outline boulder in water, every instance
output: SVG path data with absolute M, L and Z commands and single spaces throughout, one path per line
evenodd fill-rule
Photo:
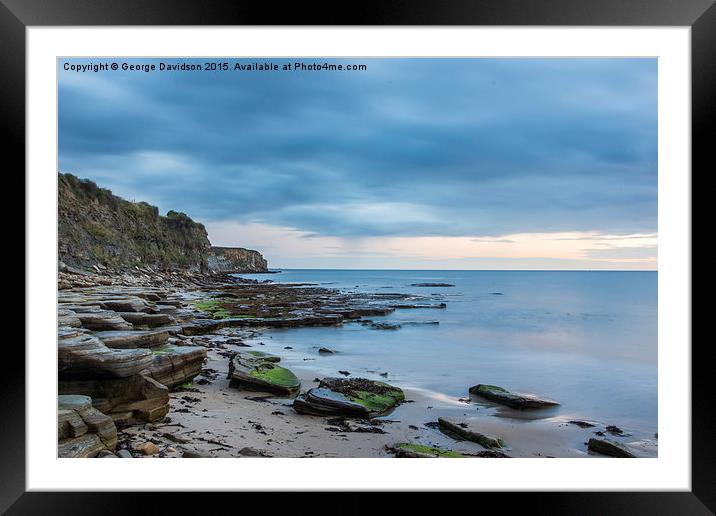
M 543 408 L 560 405 L 553 400 L 543 399 L 533 395 L 513 393 L 501 387 L 492 385 L 483 384 L 479 384 L 469 388 L 470 393 L 487 399 L 491 401 L 517 409 L 533 408 Z
M 622 444 L 610 439 L 590 438 L 588 442 L 588 450 L 604 455 L 622 458 L 632 458 L 636 456 Z

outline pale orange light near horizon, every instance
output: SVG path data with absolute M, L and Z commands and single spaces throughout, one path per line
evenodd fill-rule
M 657 270 L 657 233 L 613 235 L 596 232 L 560 232 L 518 233 L 492 237 L 446 236 L 406 236 L 336 237 L 318 235 L 288 227 L 274 226 L 255 222 L 243 224 L 232 221 L 213 221 L 205 224 L 213 245 L 250 247 L 264 253 L 272 267 L 303 268 L 305 263 L 315 263 L 318 268 L 349 268 L 516 269 L 598 269 Z

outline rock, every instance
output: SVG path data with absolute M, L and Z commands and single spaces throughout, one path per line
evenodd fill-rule
M 163 420 L 169 410 L 169 391 L 165 386 L 153 379 L 140 374 L 125 378 L 118 378 L 60 381 L 58 385 L 60 394 L 81 394 L 91 397 L 94 408 L 111 417 L 116 426 L 121 426 L 146 422 L 151 422 Z
M 229 369 L 230 386 L 275 393 L 285 395 L 292 395 L 298 392 L 300 388 L 300 381 L 291 371 L 276 364 L 277 357 L 254 351 L 256 352 L 238 353 L 230 360 Z
M 133 298 L 105 299 L 100 302 L 102 307 L 117 312 L 142 312 L 149 308 L 149 304 L 145 300 L 138 297 L 131 297 Z
M 270 455 L 263 451 L 248 447 L 244 447 L 238 452 L 241 456 L 248 457 L 269 457 Z
M 376 420 L 365 423 L 360 420 L 356 421 L 342 417 L 337 417 L 326 420 L 326 421 L 330 426 L 326 430 L 344 433 L 370 433 L 385 434 L 386 432 L 380 427 L 381 423 Z
M 153 357 L 150 351 L 141 349 L 119 350 L 109 349 L 100 339 L 88 334 L 63 332 L 58 340 L 58 370 L 60 379 L 117 378 L 133 376 L 145 369 L 152 363 Z
M 339 374 L 341 374 L 345 376 L 349 376 L 352 374 L 348 371 L 344 370 L 338 370 Z
M 186 444 L 191 442 L 191 440 L 182 437 L 168 432 L 164 432 L 161 436 L 173 442 L 180 444 Z
M 214 332 L 227 326 L 227 322 L 223 320 L 205 319 L 195 319 L 189 323 L 183 324 L 180 329 L 182 334 L 189 336 L 203 335 L 204 334 Z
M 145 455 L 153 455 L 158 454 L 160 450 L 157 445 L 151 442 L 147 442 L 140 445 L 135 449 Z
M 158 329 L 154 330 L 115 331 L 96 332 L 94 335 L 100 339 L 108 348 L 116 349 L 152 348 L 166 344 L 170 334 L 168 330 L 164 329 Z
M 72 310 L 60 308 L 58 311 L 58 326 L 74 327 L 77 328 L 82 326 L 81 320 L 77 317 L 76 313 Z
M 401 324 L 396 323 L 380 322 L 381 323 L 376 322 L 372 322 L 368 324 L 370 328 L 378 330 L 397 330 L 401 328 Z
M 442 418 L 438 418 L 439 430 L 449 436 L 474 442 L 479 444 L 488 449 L 499 448 L 503 448 L 505 445 L 504 441 L 498 437 L 489 435 L 473 430 L 466 428 Z
M 136 292 L 136 296 L 151 302 L 160 302 L 167 297 L 167 291 L 161 292 L 142 291 L 144 292 Z M 127 311 L 126 309 L 121 311 Z
M 207 456 L 190 450 L 184 450 L 182 454 L 182 458 L 207 458 Z
M 268 266 L 267 262 L 261 254 L 256 251 L 240 248 L 215 247 L 212 247 L 208 257 L 208 266 L 210 270 L 215 271 L 239 273 L 264 272 L 268 272 Z
M 419 444 L 409 443 L 400 443 L 395 448 L 395 456 L 398 458 L 461 458 L 465 456 L 461 453 L 449 450 L 443 450 L 439 448 Z
M 121 449 L 117 451 L 117 456 L 120 458 L 133 458 L 133 457 L 130 451 L 126 449 Z
M 310 390 L 294 399 L 293 408 L 300 413 L 319 415 L 341 415 L 368 418 L 389 412 L 405 399 L 402 390 L 382 382 L 360 378 L 324 378 L 317 387 Z
M 252 359 L 269 362 L 276 363 L 280 362 L 280 356 L 272 355 L 268 353 L 260 351 L 245 351 L 240 354 L 244 356 L 249 359 Z
M 163 313 L 153 314 L 142 312 L 119 312 L 120 317 L 135 326 L 142 326 L 155 327 L 169 325 L 175 322 L 175 320 L 171 315 Z
M 115 425 L 110 417 L 93 408 L 91 397 L 74 395 L 67 396 L 59 395 L 58 400 L 58 456 L 63 458 L 76 457 L 95 457 L 101 452 L 114 450 L 117 444 L 117 431 Z
M 318 353 L 327 355 L 330 354 L 334 354 L 334 351 L 324 347 L 318 349 Z
M 114 330 L 128 330 L 134 327 L 118 314 L 110 311 L 93 311 L 91 312 L 80 312 L 76 313 L 76 317 L 80 320 L 82 327 L 93 331 Z
M 152 349 L 154 360 L 150 366 L 147 374 L 157 381 L 171 389 L 190 381 L 201 372 L 202 366 L 206 358 L 207 352 L 205 348 L 192 346 L 172 346 L 168 344 Z
M 99 458 L 119 458 L 119 457 L 110 451 L 108 450 L 101 450 L 97 456 Z
M 556 401 L 541 399 L 533 395 L 521 394 L 512 393 L 500 387 L 491 385 L 479 384 L 469 388 L 470 393 L 510 407 L 519 409 L 532 408 L 544 408 L 559 405 Z
M 585 421 L 579 420 L 571 420 L 567 423 L 575 425 L 581 428 L 590 428 L 596 426 L 593 424 Z
M 607 439 L 590 438 L 588 442 L 588 449 L 594 452 L 609 456 L 623 458 L 632 458 L 636 456 L 628 450 L 624 445 L 613 440 Z
M 105 449 L 105 446 L 96 434 L 87 433 L 79 437 L 63 440 L 58 443 L 58 458 L 85 458 L 96 457 L 101 451 Z
M 436 283 L 425 282 L 421 283 L 414 283 L 409 286 L 418 287 L 452 287 L 456 286 L 454 284 L 444 283 Z
M 447 308 L 447 303 L 440 303 L 438 304 L 394 304 L 388 305 L 390 308 L 403 310 L 408 309 L 443 309 Z M 437 324 L 437 322 L 427 323 L 430 324 Z

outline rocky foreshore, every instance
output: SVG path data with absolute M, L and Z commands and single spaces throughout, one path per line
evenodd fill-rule
M 628 435 L 615 427 L 579 421 L 538 423 L 530 430 L 500 423 L 500 418 L 475 419 L 475 406 L 539 413 L 557 406 L 556 402 L 530 394 L 513 393 L 499 386 L 478 384 L 469 389 L 469 398 L 455 400 L 440 410 L 433 410 L 433 400 L 424 393 L 336 370 L 336 377 L 317 378 L 309 366 L 284 365 L 282 357 L 255 348 L 258 337 L 273 328 L 337 325 L 357 322 L 379 330 L 399 330 L 401 325 L 373 319 L 402 309 L 445 309 L 447 305 L 434 297 L 396 293 L 348 293 L 307 284 L 285 284 L 244 280 L 228 274 L 134 266 L 118 270 L 97 266 L 81 270 L 61 264 L 58 279 L 58 456 L 63 457 L 303 457 L 322 456 L 371 457 L 380 456 L 413 457 L 612 456 L 647 456 L 653 453 L 649 443 L 629 443 Z M 317 343 L 317 356 L 331 356 L 330 343 Z

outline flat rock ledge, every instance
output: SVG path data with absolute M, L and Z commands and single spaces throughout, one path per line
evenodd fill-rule
M 588 442 L 588 450 L 604 455 L 621 458 L 634 458 L 635 455 L 620 443 L 610 439 L 600 438 L 590 438 Z
M 58 400 L 58 458 L 82 458 L 95 457 L 104 452 L 112 452 L 117 446 L 117 429 L 112 419 L 93 407 L 91 397 L 79 395 L 59 395 Z
M 517 409 L 534 409 L 551 407 L 559 405 L 556 401 L 545 399 L 529 394 L 521 394 L 513 393 L 501 387 L 492 385 L 478 384 L 469 388 L 469 392 L 474 395 L 479 396 L 499 404 L 505 405 Z
M 254 352 L 238 353 L 231 358 L 229 364 L 229 372 L 230 386 L 251 390 L 255 390 L 290 396 L 297 394 L 300 388 L 300 380 L 288 369 L 276 364 L 281 358 L 255 351 Z
M 107 347 L 114 349 L 123 349 L 152 348 L 166 344 L 170 335 L 169 331 L 165 329 L 153 329 L 155 330 L 111 331 L 94 332 L 94 335 L 100 339 Z
M 89 379 L 85 380 L 60 380 L 58 386 L 60 395 L 78 394 L 91 397 L 94 408 L 111 417 L 117 427 L 148 422 L 162 421 L 169 411 L 169 391 L 167 387 L 153 379 L 142 374 L 138 374 L 124 378 Z
M 153 358 L 151 351 L 143 349 L 128 349 L 116 350 L 108 348 L 101 340 L 94 336 L 73 328 L 59 328 L 58 333 L 58 371 L 61 379 L 118 378 L 130 377 L 137 374 L 151 365 Z
M 151 349 L 154 359 L 149 369 L 148 375 L 170 389 L 186 383 L 190 381 L 200 373 L 208 352 L 204 347 L 190 346 L 173 346 L 165 343 L 165 345 Z
M 454 423 L 443 418 L 438 418 L 438 426 L 439 430 L 450 437 L 475 442 L 488 449 L 499 449 L 505 446 L 504 440 L 499 437 L 482 433 L 470 428 L 465 424 Z
M 293 407 L 299 413 L 315 415 L 333 415 L 369 418 L 388 413 L 405 399 L 403 391 L 386 383 L 362 378 L 325 378 L 320 382 L 318 387 L 310 389 L 305 393 L 300 395 L 294 400 Z

